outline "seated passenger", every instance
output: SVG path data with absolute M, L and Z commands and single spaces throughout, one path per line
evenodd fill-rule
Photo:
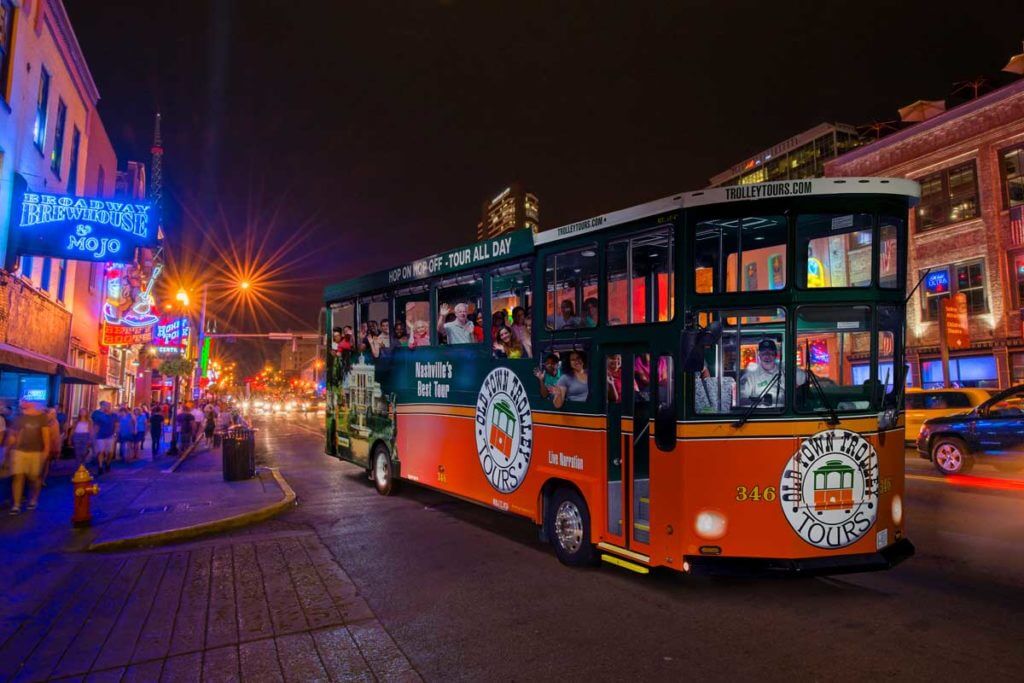
M 561 317 L 555 320 L 555 329 L 560 329 L 580 327 L 580 320 L 575 314 L 575 307 L 572 301 L 567 299 L 561 302 L 560 307 Z
M 621 403 L 622 383 L 621 373 L 622 359 L 621 354 L 610 354 L 607 358 L 607 366 L 606 370 L 607 380 L 607 399 L 609 403 Z
M 453 309 L 448 303 L 441 304 L 438 325 L 438 332 L 447 336 L 447 344 L 459 344 L 474 343 L 474 325 L 468 316 L 468 305 L 461 301 Z M 455 319 L 449 322 L 445 322 L 448 315 L 454 310 Z
M 597 297 L 589 297 L 584 302 L 585 317 L 583 323 L 584 327 L 597 327 L 599 318 L 599 303 Z
M 553 352 L 546 355 L 542 368 L 536 368 L 533 373 L 538 380 L 540 385 L 540 394 L 542 398 L 547 398 L 551 397 L 550 390 L 556 385 L 561 376 L 560 362 L 559 355 Z
M 587 400 L 589 393 L 588 377 L 586 365 L 586 357 L 583 351 L 574 350 L 569 353 L 569 370 L 560 377 L 555 385 L 549 388 L 544 382 L 544 377 L 538 372 L 534 372 L 541 381 L 541 396 L 545 398 L 551 394 L 554 408 L 562 408 L 566 400 L 582 402 Z
M 758 345 L 757 363 L 747 368 L 740 381 L 739 401 L 740 405 L 752 405 L 762 394 L 771 383 L 772 387 L 761 399 L 757 407 L 770 407 L 783 405 L 784 400 L 783 379 L 779 376 L 782 371 L 781 365 L 778 361 L 778 347 L 774 340 L 765 338 Z
M 409 348 L 422 347 L 430 346 L 429 333 L 429 326 L 426 320 L 420 319 L 413 322 L 412 327 L 412 333 L 408 344 Z

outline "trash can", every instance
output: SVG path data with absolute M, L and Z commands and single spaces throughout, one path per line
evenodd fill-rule
M 248 479 L 255 476 L 255 455 L 254 434 L 251 429 L 241 428 L 232 428 L 225 432 L 222 441 L 222 459 L 223 477 L 225 481 L 232 481 Z

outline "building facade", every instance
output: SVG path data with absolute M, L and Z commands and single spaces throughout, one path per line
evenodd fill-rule
M 0 253 L 3 257 L 0 283 L 0 401 L 11 403 L 23 398 L 61 405 L 66 412 L 85 399 L 88 390 L 73 391 L 75 385 L 90 387 L 101 381 L 98 371 L 96 327 L 88 317 L 98 313 L 95 268 L 88 263 L 49 257 L 16 257 L 8 240 L 17 183 L 24 182 L 29 190 L 48 193 L 80 195 L 91 191 L 88 160 L 97 157 L 92 145 L 109 146 L 95 110 L 99 95 L 60 0 L 0 0 L 0 226 Z M 107 161 L 111 175 L 117 163 L 111 149 Z
M 775 145 L 747 159 L 716 175 L 710 179 L 710 187 L 729 186 L 790 179 L 821 177 L 825 174 L 825 162 L 854 148 L 861 143 L 855 127 L 840 123 L 823 123 Z
M 1024 83 L 1023 79 L 946 111 L 857 149 L 826 163 L 827 176 L 894 176 L 914 179 L 921 184 L 921 204 L 910 217 L 910 240 L 908 258 L 908 293 L 921 281 L 908 304 L 908 357 L 913 385 L 929 387 L 942 386 L 945 380 L 940 358 L 938 317 L 941 299 L 963 292 L 967 299 L 970 339 L 969 348 L 950 351 L 949 383 L 962 386 L 1001 387 L 1024 382 L 1024 340 L 1021 314 L 1024 302 Z
M 539 230 L 539 201 L 533 193 L 525 191 L 521 183 L 514 182 L 492 199 L 484 202 L 480 221 L 477 227 L 477 240 L 489 239 L 498 235 L 527 227 L 535 233 Z

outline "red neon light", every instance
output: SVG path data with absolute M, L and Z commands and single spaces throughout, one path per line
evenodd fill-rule
M 1024 481 L 962 475 L 952 475 L 945 478 L 945 481 L 952 485 L 999 490 L 1017 490 L 1024 491 Z

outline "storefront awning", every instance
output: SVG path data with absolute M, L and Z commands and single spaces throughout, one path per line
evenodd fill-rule
M 0 343 L 0 368 L 27 371 L 50 375 L 56 374 L 60 365 L 59 361 L 50 357 L 3 343 Z
M 104 383 L 106 379 L 99 375 L 82 369 L 67 365 L 61 365 L 58 373 L 61 374 L 63 382 L 69 384 L 80 384 L 99 385 Z

